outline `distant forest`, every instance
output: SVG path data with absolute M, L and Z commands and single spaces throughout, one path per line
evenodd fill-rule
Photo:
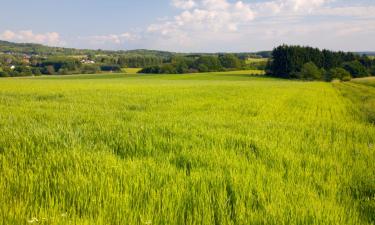
M 365 76 L 375 75 L 375 59 L 368 56 L 347 52 L 337 52 L 326 50 L 321 50 L 317 48 L 297 46 L 282 45 L 274 49 L 266 70 L 268 74 L 275 77 L 286 78 L 310 80 L 323 80 L 330 81 L 334 79 L 349 80 L 352 78 L 367 77 Z
M 177 74 L 201 72 L 211 72 L 249 69 L 266 70 L 268 75 L 281 78 L 311 80 L 324 80 L 329 81 L 334 79 L 347 80 L 354 78 L 375 75 L 375 57 L 371 57 L 374 53 L 370 52 L 352 53 L 331 51 L 308 47 L 282 45 L 271 51 L 235 53 L 179 53 L 163 51 L 145 50 L 116 51 L 80 49 L 55 47 L 51 47 L 38 44 L 23 44 L 0 41 L 0 77 L 18 76 L 45 75 L 90 74 L 105 72 L 123 72 L 123 68 L 142 68 L 139 73 L 166 74 Z
M 154 68 L 158 66 L 165 68 L 177 61 L 181 61 L 181 57 L 188 60 L 200 58 L 204 60 L 208 57 L 212 57 L 216 58 L 224 54 L 217 53 L 213 54 L 207 53 L 179 53 L 162 51 L 146 50 L 115 51 L 66 48 L 56 47 L 51 47 L 38 44 L 22 44 L 3 41 L 0 41 L 0 76 L 19 76 L 42 75 L 40 74 L 51 75 L 82 74 L 105 72 L 121 72 L 123 68 Z M 264 51 L 257 53 L 238 53 L 230 54 L 240 61 L 243 61 L 250 57 L 259 58 L 266 58 L 270 56 L 271 52 Z M 211 66 L 207 65 L 207 70 L 212 70 Z M 200 68 L 204 70 L 204 65 Z M 258 65 L 253 65 L 254 67 L 258 67 Z M 189 72 L 184 69 L 183 72 Z

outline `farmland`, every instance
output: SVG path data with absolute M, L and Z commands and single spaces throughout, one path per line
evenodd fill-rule
M 347 83 L 303 82 L 248 75 L 254 73 L 247 71 L 180 75 L 126 75 L 122 74 L 15 78 L 0 79 L 0 224 L 370 224 L 375 222 L 374 165 L 375 133 L 371 111 L 375 94 L 374 87 L 356 81 Z

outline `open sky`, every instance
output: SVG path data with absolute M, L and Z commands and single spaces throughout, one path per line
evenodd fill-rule
M 299 44 L 335 50 L 358 51 L 375 50 L 375 0 L 216 0 L 62 0 L 14 0 L 1 2 L 0 25 L 0 40 L 40 43 L 55 46 L 74 47 L 78 48 L 127 50 L 143 48 L 183 52 L 229 52 L 269 50 L 280 44 Z

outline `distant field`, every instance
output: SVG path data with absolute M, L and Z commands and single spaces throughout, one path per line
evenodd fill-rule
M 268 59 L 266 58 L 249 58 L 245 61 L 248 63 L 256 63 L 263 62 L 267 62 Z
M 366 77 L 368 78 L 364 78 L 354 79 L 353 82 L 356 83 L 361 84 L 369 86 L 371 86 L 375 87 L 375 77 Z
M 374 87 L 353 83 L 298 82 L 250 75 L 255 71 L 173 75 L 106 74 L 74 76 L 45 76 L 33 78 L 0 79 L 0 224 L 235 224 L 375 224 L 374 171 L 375 129 L 367 112 L 361 109 L 367 100 L 362 98 L 364 92 L 369 100 L 375 96 Z
M 130 74 L 136 74 L 143 68 L 125 68 L 124 67 L 123 72 Z

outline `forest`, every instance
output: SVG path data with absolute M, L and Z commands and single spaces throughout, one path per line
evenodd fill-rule
M 272 76 L 281 78 L 285 78 L 309 80 L 323 80 L 330 81 L 335 79 L 339 79 L 345 81 L 355 78 L 366 77 L 371 75 L 375 75 L 375 59 L 372 59 L 366 55 L 355 54 L 350 52 L 337 52 L 326 50 L 321 50 L 317 48 L 297 46 L 282 45 L 274 49 L 272 53 L 272 57 L 267 66 L 267 73 Z
M 244 62 L 249 58 L 257 58 L 261 59 L 269 56 L 271 53 L 266 51 L 257 53 L 236 53 L 232 54 L 218 53 L 179 53 L 162 51 L 146 50 L 113 51 L 77 49 L 69 48 L 50 47 L 38 44 L 23 44 L 0 41 L 0 77 L 6 77 L 50 75 L 91 74 L 105 72 L 123 72 L 122 68 L 143 68 L 142 73 L 180 73 L 197 72 L 220 71 L 238 69 L 256 69 L 265 67 L 265 63 L 261 62 L 249 65 Z

